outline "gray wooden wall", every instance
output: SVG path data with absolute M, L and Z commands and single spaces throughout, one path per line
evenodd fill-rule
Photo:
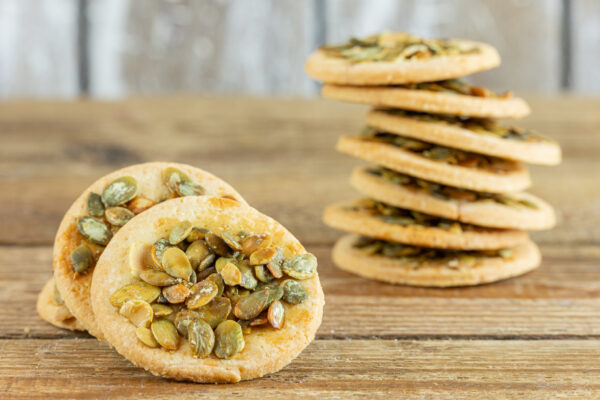
M 243 93 L 311 96 L 317 93 L 317 85 L 303 74 L 303 64 L 306 57 L 318 44 L 345 40 L 352 35 L 365 35 L 385 29 L 411 31 L 425 36 L 462 37 L 490 42 L 500 50 L 503 60 L 501 68 L 474 76 L 473 81 L 496 88 L 530 92 L 554 92 L 562 90 L 600 94 L 600 1 L 596 0 L 198 0 L 194 1 L 138 0 L 0 0 L 0 98 L 49 97 L 69 98 L 80 95 L 108 98 L 139 94 L 204 93 Z

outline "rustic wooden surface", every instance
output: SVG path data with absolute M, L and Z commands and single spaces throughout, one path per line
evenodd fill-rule
M 523 277 L 473 288 L 435 289 L 400 287 L 365 280 L 335 269 L 328 253 L 339 234 L 320 223 L 320 213 L 326 203 L 356 196 L 347 181 L 352 167 L 360 163 L 333 150 L 337 136 L 359 129 L 365 107 L 323 101 L 223 98 L 136 99 L 113 103 L 85 102 L 5 103 L 0 106 L 0 298 L 0 398 L 164 398 L 170 395 L 245 398 L 469 398 L 588 398 L 600 395 L 600 223 L 600 135 L 600 100 L 569 98 L 530 98 L 534 114 L 522 122 L 560 140 L 566 156 L 563 165 L 553 168 L 533 168 L 534 191 L 556 205 L 560 224 L 555 230 L 534 235 L 544 253 L 543 267 Z M 323 322 L 316 339 L 293 363 L 280 372 L 258 380 L 232 385 L 197 385 L 158 379 L 134 367 L 108 347 L 85 334 L 56 329 L 40 320 L 35 311 L 36 294 L 51 275 L 51 243 L 60 218 L 73 199 L 93 180 L 118 167 L 150 160 L 171 160 L 193 164 L 211 171 L 232 183 L 255 207 L 281 221 L 317 256 L 327 302 Z

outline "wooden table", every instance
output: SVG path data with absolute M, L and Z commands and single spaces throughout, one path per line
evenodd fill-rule
M 523 277 L 474 288 L 430 289 L 395 286 L 364 280 L 334 268 L 329 251 L 339 233 L 321 224 L 320 211 L 330 202 L 357 196 L 347 182 L 352 167 L 360 162 L 334 152 L 336 137 L 360 128 L 364 107 L 324 101 L 227 98 L 190 98 L 138 99 L 113 103 L 89 102 L 5 103 L 0 106 L 0 326 L 0 398 L 164 397 L 175 394 L 190 398 L 205 395 L 232 398 L 374 398 L 507 397 L 518 398 L 582 397 L 600 395 L 600 128 L 600 100 L 565 98 L 530 98 L 535 113 L 523 122 L 561 141 L 566 156 L 562 166 L 551 168 L 533 168 L 534 191 L 556 205 L 560 224 L 556 229 L 533 235 L 544 251 L 543 267 Z M 319 268 L 326 296 L 325 318 L 315 341 L 289 367 L 262 379 L 231 385 L 199 385 L 159 379 L 133 366 L 106 345 L 88 336 L 54 328 L 40 320 L 35 311 L 36 295 L 51 274 L 51 246 L 58 223 L 70 203 L 90 182 L 116 168 L 150 160 L 170 160 L 192 164 L 211 171 L 232 183 L 252 205 L 286 225 L 320 260 Z

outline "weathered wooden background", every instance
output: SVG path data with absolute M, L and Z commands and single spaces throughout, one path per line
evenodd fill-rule
M 200 1 L 132 0 L 0 0 L 0 97 L 72 97 L 84 94 L 105 98 L 139 94 L 160 94 L 178 92 L 314 95 L 319 88 L 303 74 L 303 62 L 310 51 L 323 42 L 344 40 L 351 35 L 364 35 L 384 29 L 404 30 L 424 35 L 466 37 L 490 42 L 500 50 L 503 60 L 502 68 L 475 76 L 474 81 L 501 89 L 511 88 L 521 91 L 551 92 L 569 90 L 586 93 L 600 93 L 600 2 L 596 0 L 255 0 L 204 0 Z

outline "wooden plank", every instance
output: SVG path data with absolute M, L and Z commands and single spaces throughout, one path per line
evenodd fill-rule
M 498 338 L 521 337 L 582 337 L 600 334 L 597 318 L 600 308 L 600 284 L 596 278 L 600 264 L 600 252 L 597 247 L 580 248 L 550 247 L 544 249 L 545 257 L 543 266 L 538 270 L 520 278 L 472 288 L 436 289 L 395 286 L 362 279 L 335 268 L 330 260 L 330 246 L 310 246 L 309 250 L 317 254 L 322 284 L 327 298 L 323 323 L 318 333 L 319 338 L 352 338 L 371 337 L 402 338 L 422 336 L 429 337 L 491 337 Z M 51 274 L 51 247 L 19 247 L 0 247 L 0 302 L 6 306 L 0 316 L 0 338 L 58 338 L 73 335 L 69 332 L 52 327 L 40 319 L 34 311 L 37 294 Z
M 0 60 L 2 60 L 0 68 L 0 97 L 11 97 L 15 98 L 32 97 L 75 97 L 78 93 L 77 6 L 77 0 L 42 1 L 30 0 L 0 0 Z
M 600 3 L 593 0 L 572 0 L 571 5 L 572 9 L 571 26 L 572 64 L 572 84 L 571 88 L 578 92 L 591 94 L 600 92 L 600 78 L 597 67 L 600 63 Z
M 92 94 L 103 97 L 113 97 L 136 93 L 213 92 L 300 94 L 313 94 L 317 88 L 303 72 L 304 61 L 314 46 L 314 1 L 296 1 L 226 2 L 211 1 L 195 2 L 167 2 L 156 0 L 143 2 L 110 0 L 90 3 L 91 84 Z
M 489 42 L 497 48 L 503 61 L 499 69 L 479 74 L 473 78 L 474 82 L 503 90 L 510 89 L 521 91 L 554 91 L 560 88 L 561 1 L 557 0 L 538 2 L 497 1 L 489 0 L 475 2 L 470 0 L 450 1 L 401 1 L 387 0 L 374 2 L 366 0 L 331 0 L 327 2 L 327 42 L 345 41 L 351 36 L 362 36 L 379 32 L 384 29 L 395 31 L 406 31 L 428 37 L 456 37 Z
M 289 100 L 222 98 L 183 98 L 152 99 L 136 99 L 123 102 L 38 103 L 5 103 L 0 109 L 0 130 L 4 139 L 0 151 L 0 196 L 0 220 L 4 221 L 0 234 L 0 244 L 51 244 L 62 214 L 83 189 L 100 176 L 125 165 L 151 160 L 170 160 L 189 163 L 206 169 L 229 181 L 257 208 L 279 220 L 306 243 L 332 243 L 339 234 L 321 223 L 321 210 L 329 203 L 359 195 L 347 182 L 350 171 L 362 162 L 335 152 L 334 148 L 338 135 L 355 132 L 361 127 L 364 107 L 322 100 Z M 561 167 L 533 167 L 533 192 L 547 199 L 557 208 L 560 228 L 533 235 L 543 243 L 600 243 L 600 227 L 596 222 L 600 213 L 600 188 L 595 182 L 600 170 L 600 140 L 596 133 L 600 128 L 599 101 L 568 98 L 532 99 L 533 114 L 520 124 L 534 128 L 560 141 L 564 148 L 565 160 Z
M 105 344 L 92 339 L 62 340 L 0 340 L 3 361 L 0 365 L 0 396 L 13 399 L 38 399 L 51 397 L 86 398 L 162 398 L 176 394 L 177 398 L 196 398 L 200 395 L 212 398 L 244 398 L 279 399 L 291 396 L 305 398 L 427 398 L 586 398 L 594 396 L 600 389 L 599 340 L 477 341 L 345 340 L 341 341 L 317 340 L 286 368 L 265 378 L 233 385 L 200 385 L 170 381 L 155 377 L 133 366 Z

